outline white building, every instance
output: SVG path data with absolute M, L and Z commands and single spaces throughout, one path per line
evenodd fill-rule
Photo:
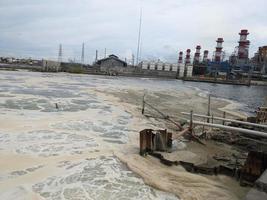
M 141 68 L 144 69 L 149 70 L 166 71 L 170 71 L 177 72 L 178 68 L 178 64 L 165 63 L 161 61 L 153 62 L 155 61 L 142 61 L 141 64 Z

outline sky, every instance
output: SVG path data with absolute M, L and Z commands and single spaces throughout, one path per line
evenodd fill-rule
M 137 47 L 140 8 L 142 7 L 141 54 L 141 60 L 155 60 L 159 59 L 166 62 L 177 62 L 179 51 L 185 51 L 189 48 L 194 54 L 196 45 L 201 45 L 202 56 L 204 50 L 209 49 L 211 57 L 216 45 L 216 40 L 219 36 L 224 38 L 223 49 L 226 55 L 230 55 L 238 44 L 240 29 L 247 29 L 251 33 L 247 38 L 251 41 L 250 50 L 250 57 L 256 52 L 259 46 L 267 45 L 267 0 L 261 0 L 137 0 L 0 0 L 0 56 L 7 56 L 39 58 L 57 60 L 59 44 L 62 44 L 64 61 L 73 60 L 80 61 L 83 41 L 85 45 L 85 63 L 92 63 L 95 59 L 95 51 L 98 50 L 99 58 L 104 57 L 105 47 L 107 55 L 114 54 L 123 59 L 131 60 L 132 54 L 136 55 Z

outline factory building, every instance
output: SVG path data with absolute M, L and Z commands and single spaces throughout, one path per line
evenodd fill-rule
M 96 64 L 100 66 L 100 69 L 105 70 L 107 69 L 105 68 L 114 67 L 127 67 L 127 63 L 125 61 L 121 60 L 115 55 L 111 54 L 113 55 L 109 55 L 108 57 L 97 61 Z
M 267 46 L 261 46 L 263 47 L 259 47 L 258 51 L 251 60 L 251 62 L 253 66 L 253 71 L 255 72 L 259 72 L 261 74 L 267 74 Z

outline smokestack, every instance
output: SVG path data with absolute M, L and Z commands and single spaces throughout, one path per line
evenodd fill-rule
M 200 54 L 201 46 L 199 45 L 196 46 L 196 51 L 194 57 L 194 63 L 199 63 L 200 61 Z
M 189 49 L 188 48 L 186 52 L 185 65 L 187 65 L 191 63 L 190 53 L 192 51 Z
M 183 63 L 183 52 L 181 51 L 180 50 L 179 55 L 178 63 L 181 64 Z
M 216 42 L 217 42 L 217 44 L 216 48 L 214 61 L 217 62 L 221 62 L 222 56 L 222 48 L 223 50 L 222 43 L 224 42 L 223 38 L 218 38 Z
M 251 41 L 247 40 L 247 37 L 249 34 L 248 30 L 244 29 L 238 34 L 240 35 L 240 39 L 238 43 L 239 43 L 238 50 L 238 59 L 248 59 L 249 48 L 250 42 Z
M 96 63 L 98 60 L 98 50 L 96 50 L 95 61 Z
M 203 56 L 203 62 L 207 62 L 208 60 L 208 55 L 209 51 L 207 50 L 205 50 Z

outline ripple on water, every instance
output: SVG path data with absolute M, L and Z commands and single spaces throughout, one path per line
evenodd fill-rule
M 24 133 L 20 133 L 4 134 L 0 133 L 1 148 L 5 150 L 9 150 L 14 151 L 19 154 L 25 154 L 36 155 L 40 156 L 45 157 L 55 156 L 64 154 L 79 154 L 85 150 L 94 151 L 98 145 L 94 139 L 88 135 L 82 135 L 74 133 L 59 132 L 43 130 L 38 131 L 33 131 Z
M 171 200 L 178 199 L 174 196 L 154 189 L 144 184 L 141 178 L 134 175 L 134 173 L 127 169 L 126 166 L 114 157 L 101 157 L 93 159 L 87 159 L 76 163 L 68 161 L 59 163 L 58 167 L 64 170 L 63 175 L 50 177 L 42 182 L 35 184 L 32 188 L 34 192 L 38 193 L 47 200 L 58 199 L 99 199 L 103 200 L 108 199 L 134 199 L 166 199 Z

